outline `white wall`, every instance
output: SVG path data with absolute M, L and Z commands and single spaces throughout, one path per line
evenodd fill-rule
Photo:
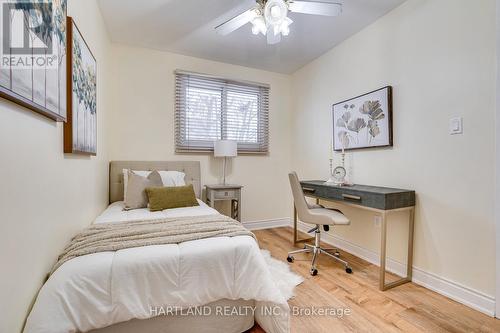
M 417 205 L 415 235 L 415 266 L 423 270 L 491 296 L 495 295 L 495 271 L 493 267 L 495 252 L 494 191 L 495 71 L 495 1 L 443 0 L 439 1 L 409 0 L 373 24 L 300 70 L 293 75 L 294 117 L 292 143 L 292 164 L 302 178 L 328 178 L 328 149 L 331 138 L 331 107 L 333 103 L 388 85 L 394 86 L 394 148 L 360 151 L 352 153 L 353 179 L 356 183 L 379 185 L 413 189 L 417 191 Z M 378 252 L 379 230 L 372 225 L 373 215 L 357 213 L 351 209 L 345 209 L 353 224 L 347 228 L 336 228 L 335 233 L 344 239 Z M 406 216 L 399 214 L 390 218 L 389 255 L 403 262 L 406 243 Z M 464 118 L 464 135 L 448 136 L 448 120 L 456 115 Z
M 109 125 L 106 114 L 110 104 L 107 97 L 109 79 L 104 74 L 108 65 L 108 38 L 96 1 L 83 1 L 69 0 L 68 14 L 73 17 L 86 39 L 98 61 L 98 156 L 91 158 L 63 155 L 63 126 L 0 98 L 0 171 L 2 178 L 0 190 L 0 257 L 2 268 L 0 279 L 0 332 L 19 332 L 32 302 L 47 273 L 55 262 L 59 253 L 75 233 L 88 225 L 107 204 L 107 171 L 108 153 L 105 128 Z
M 354 182 L 416 189 L 418 196 L 416 223 L 415 266 L 489 295 L 495 294 L 495 275 L 491 259 L 495 254 L 494 195 L 494 176 L 495 42 L 494 0 L 482 0 L 481 5 L 465 0 L 411 0 L 291 76 L 150 50 L 110 44 L 96 2 L 70 0 L 69 10 L 98 60 L 98 101 L 99 151 L 95 159 L 62 154 L 62 126 L 6 101 L 0 99 L 0 170 L 4 176 L 0 190 L 0 254 L 3 266 L 9 272 L 0 276 L 0 332 L 18 332 L 35 294 L 58 254 L 73 234 L 87 225 L 107 204 L 108 160 L 201 160 L 203 183 L 217 183 L 222 164 L 207 155 L 178 155 L 174 153 L 174 69 L 181 69 L 271 84 L 270 156 L 241 156 L 233 160 L 228 181 L 243 184 L 243 220 L 250 221 L 282 218 L 291 216 L 291 201 L 286 174 L 292 167 L 304 178 L 327 178 L 331 120 L 330 108 L 333 103 L 388 84 L 394 86 L 394 116 L 395 144 L 394 149 L 363 151 L 352 154 Z M 334 230 L 340 237 L 378 252 L 378 230 L 372 226 L 372 216 L 346 209 L 353 222 L 350 227 Z M 402 262 L 406 231 L 403 214 L 392 217 L 389 255 Z M 465 123 L 465 135 L 452 137 L 447 134 L 448 121 L 451 116 L 463 116 Z
M 499 92 L 500 84 L 500 0 L 496 0 L 496 57 L 496 71 L 497 75 L 496 96 L 496 137 L 495 135 L 496 153 L 495 167 L 496 181 L 495 210 L 496 218 L 496 317 L 500 319 L 500 90 Z
M 224 77 L 270 84 L 270 154 L 266 156 L 239 156 L 233 160 L 229 169 L 228 183 L 236 183 L 244 186 L 242 194 L 242 217 L 244 221 L 251 221 L 283 218 L 291 216 L 291 200 L 287 180 L 287 173 L 291 164 L 290 155 L 291 148 L 290 139 L 291 109 L 290 100 L 290 76 L 189 57 L 170 53 L 113 44 L 112 51 L 113 58 L 112 75 L 114 83 L 112 91 L 113 107 L 113 124 L 110 128 L 112 136 L 110 156 L 112 160 L 201 160 L 202 180 L 203 184 L 213 184 L 218 182 L 222 171 L 222 162 L 207 154 L 190 155 L 178 155 L 174 151 L 174 70 L 178 69 L 210 74 Z

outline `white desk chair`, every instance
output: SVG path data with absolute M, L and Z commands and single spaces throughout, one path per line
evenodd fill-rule
M 294 172 L 289 174 L 289 178 L 293 196 L 299 219 L 305 223 L 311 224 L 316 226 L 308 233 L 315 232 L 315 245 L 305 244 L 304 249 L 290 252 L 288 254 L 287 261 L 291 263 L 295 260 L 292 254 L 303 253 L 313 253 L 311 268 L 310 272 L 313 276 L 317 275 L 316 263 L 318 256 L 322 253 L 342 263 L 345 267 L 346 272 L 351 274 L 352 270 L 347 262 L 339 258 L 339 253 L 335 249 L 335 254 L 328 253 L 334 249 L 325 249 L 320 247 L 321 231 L 321 225 L 325 231 L 329 231 L 329 226 L 342 225 L 349 225 L 350 221 L 343 213 L 337 210 L 329 209 L 319 205 L 312 205 L 308 204 L 303 193 L 302 187 L 296 173 Z

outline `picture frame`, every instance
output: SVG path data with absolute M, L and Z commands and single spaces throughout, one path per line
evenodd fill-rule
M 67 0 L 54 0 L 50 2 L 9 2 L 2 3 L 2 18 L 10 18 L 10 24 L 3 24 L 0 36 L 0 43 L 2 60 L 0 64 L 0 97 L 22 106 L 51 119 L 58 122 L 65 122 L 67 116 L 66 89 L 66 62 L 67 46 L 66 32 Z M 24 39 L 22 47 L 14 46 L 14 39 Z M 36 29 L 29 26 L 28 22 L 34 22 L 36 20 L 38 25 Z M 14 27 L 20 30 L 13 31 Z M 31 57 L 32 61 L 26 61 Z M 8 65 L 3 64 L 7 61 Z
M 97 156 L 97 61 L 72 17 L 67 17 L 67 24 L 68 47 L 67 68 L 67 105 L 68 113 L 67 120 L 64 126 L 64 153 L 71 153 Z
M 333 130 L 333 145 L 335 151 L 390 147 L 393 147 L 393 112 L 392 95 L 393 91 L 392 86 L 387 86 L 362 95 L 334 104 L 332 108 Z

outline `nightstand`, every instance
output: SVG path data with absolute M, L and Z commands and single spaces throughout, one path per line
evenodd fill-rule
M 231 218 L 235 219 L 241 222 L 241 190 L 244 186 L 236 185 L 206 185 L 206 196 L 207 204 L 213 208 L 215 207 L 215 201 L 221 201 L 230 200 L 231 204 Z

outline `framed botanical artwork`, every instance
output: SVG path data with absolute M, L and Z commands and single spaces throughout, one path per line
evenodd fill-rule
M 393 145 L 392 110 L 392 87 L 388 86 L 371 92 L 333 105 L 333 139 L 335 151 L 382 147 L 389 147 Z
M 92 155 L 96 155 L 97 151 L 97 62 L 84 38 L 72 18 L 68 17 L 67 21 L 68 33 L 67 82 L 67 103 L 68 115 L 66 124 L 64 126 L 64 152 Z
M 66 26 L 67 0 L 47 0 L 45 1 L 0 1 L 1 20 L 0 29 L 0 96 L 24 107 L 57 121 L 65 121 L 67 116 L 66 93 L 66 59 L 67 55 L 66 38 Z

